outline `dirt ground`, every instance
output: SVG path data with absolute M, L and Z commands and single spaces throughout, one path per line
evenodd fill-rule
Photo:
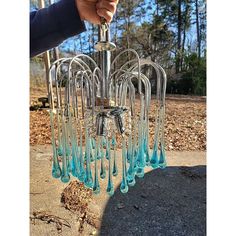
M 52 154 L 49 115 L 46 110 L 30 111 L 30 220 L 30 236 L 50 236 L 59 235 L 63 236 L 92 235 L 122 235 L 127 236 L 131 235 L 184 236 L 206 236 L 206 112 L 206 98 L 193 96 L 173 96 L 167 95 L 166 102 L 165 138 L 167 154 L 167 167 L 163 170 L 158 170 L 147 169 L 144 178 L 136 178 L 136 185 L 130 188 L 128 194 L 122 194 L 119 189 L 120 178 L 114 178 L 115 192 L 111 198 L 106 193 L 107 178 L 101 182 L 101 195 L 93 195 L 91 191 L 86 189 L 74 179 L 68 184 L 64 184 L 57 179 L 53 179 L 51 175 L 51 159 Z M 38 97 L 45 97 L 46 88 L 30 88 L 30 105 L 37 104 Z
M 206 159 L 205 152 L 198 151 L 184 152 L 175 151 L 167 152 L 167 158 L 168 166 L 165 170 L 155 169 L 157 170 L 148 169 L 144 177 L 140 179 L 136 178 L 136 185 L 130 188 L 128 194 L 122 194 L 119 189 L 120 181 L 114 177 L 115 192 L 113 196 L 109 197 L 105 191 L 107 180 L 100 181 L 101 191 L 100 195 L 93 195 L 82 186 L 77 184 L 74 178 L 70 185 L 61 183 L 60 180 L 51 178 L 51 145 L 36 145 L 31 147 L 30 152 L 30 235 L 35 236 L 50 236 L 59 235 L 63 236 L 92 235 L 151 235 L 164 236 L 168 235 L 175 236 L 201 236 L 206 235 Z M 65 195 L 63 200 L 62 193 L 67 194 L 72 193 L 66 197 L 70 202 L 65 203 Z
M 166 100 L 165 136 L 166 150 L 173 151 L 206 151 L 206 98 L 198 96 L 172 95 L 167 95 Z M 51 140 L 50 121 L 49 114 L 45 108 L 44 110 L 30 111 L 30 145 L 37 145 L 50 144 Z M 37 99 L 40 97 L 45 96 L 46 92 L 46 88 L 39 88 L 30 88 L 30 100 L 31 104 L 37 104 Z M 154 121 L 150 118 L 150 137 L 154 136 Z M 151 106 L 151 110 L 154 109 L 155 102 L 152 99 Z

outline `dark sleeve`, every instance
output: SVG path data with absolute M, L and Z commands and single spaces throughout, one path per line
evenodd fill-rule
M 32 57 L 54 47 L 55 47 L 61 43 L 66 39 L 82 32 L 86 30 L 84 22 L 80 18 L 75 4 L 75 0 L 61 0 L 60 2 L 53 4 L 47 8 L 44 8 L 30 13 L 30 57 Z

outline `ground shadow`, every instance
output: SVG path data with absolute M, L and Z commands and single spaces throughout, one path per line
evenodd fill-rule
M 163 170 L 157 169 L 145 174 L 143 179 L 136 178 L 137 182 L 135 186 L 130 188 L 128 194 L 122 194 L 118 188 L 108 202 L 103 215 L 101 226 L 100 235 L 108 236 L 113 235 L 141 235 L 170 236 L 202 236 L 206 235 L 206 166 L 197 166 L 193 167 L 168 167 Z

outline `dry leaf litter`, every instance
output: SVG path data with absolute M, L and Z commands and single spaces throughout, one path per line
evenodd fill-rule
M 183 96 L 179 95 L 173 96 L 168 95 L 166 99 L 165 133 L 165 138 L 166 150 L 171 151 L 206 151 L 206 101 L 205 97 L 189 96 Z M 45 144 L 51 144 L 51 136 L 49 112 L 45 109 L 42 110 L 30 111 L 30 145 Z M 154 136 L 155 108 L 155 103 L 152 99 L 151 105 L 149 122 L 150 126 L 150 140 L 152 145 L 152 143 Z M 35 90 L 31 89 L 31 105 L 37 103 L 37 99 L 43 91 L 41 90 Z M 121 143 L 119 139 L 117 143 Z

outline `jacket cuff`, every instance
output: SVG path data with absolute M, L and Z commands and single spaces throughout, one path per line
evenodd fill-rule
M 63 37 L 67 38 L 83 32 L 86 30 L 85 24 L 84 23 L 81 19 L 78 12 L 76 5 L 75 0 L 62 0 L 55 4 L 51 5 L 51 12 L 57 20 L 58 26 Z

